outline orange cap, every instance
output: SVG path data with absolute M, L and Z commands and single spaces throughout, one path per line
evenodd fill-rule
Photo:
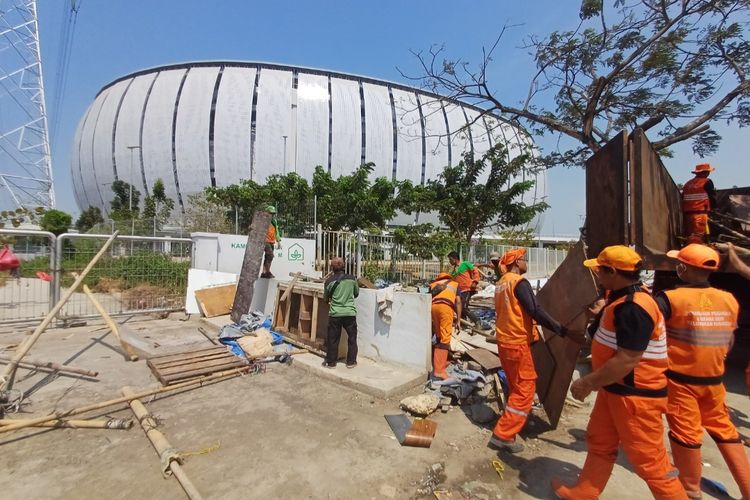
M 715 167 L 714 169 L 709 163 L 701 163 L 703 164 L 698 164 L 692 172 L 693 173 L 695 174 L 705 172 L 711 172 L 715 171 Z
M 440 272 L 433 281 L 437 281 L 447 279 L 452 279 L 452 276 L 448 273 L 444 272 Z
M 702 269 L 713 270 L 717 270 L 719 266 L 720 258 L 718 253 L 712 248 L 701 244 L 693 243 L 688 245 L 680 250 L 672 250 L 667 252 L 667 256 L 676 259 L 685 264 Z
M 632 249 L 623 245 L 615 245 L 604 248 L 595 259 L 588 259 L 583 262 L 583 265 L 590 268 L 594 267 L 603 266 L 609 267 L 623 271 L 636 271 L 640 270 L 640 266 L 642 259 L 640 255 Z
M 526 254 L 526 250 L 523 248 L 517 248 L 508 251 L 503 255 L 500 262 L 502 265 L 509 266 L 511 265 Z

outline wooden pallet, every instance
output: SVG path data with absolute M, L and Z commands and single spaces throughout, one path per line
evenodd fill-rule
M 152 372 L 163 385 L 169 385 L 225 370 L 244 367 L 248 365 L 247 361 L 234 355 L 224 346 L 215 346 L 213 347 L 154 357 L 147 360 L 148 365 Z

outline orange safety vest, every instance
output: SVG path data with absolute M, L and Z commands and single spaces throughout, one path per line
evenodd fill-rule
M 669 365 L 668 378 L 684 383 L 700 385 L 721 385 L 724 372 L 724 362 L 737 322 L 739 304 L 732 294 L 712 287 L 699 288 L 693 287 L 682 287 L 664 292 L 670 303 L 671 315 L 666 324 Z
M 267 231 L 266 238 L 266 243 L 269 244 L 275 244 L 276 242 L 276 229 L 274 225 L 273 224 L 269 224 Z
M 475 268 L 467 270 L 461 273 L 454 277 L 454 279 L 458 285 L 458 289 L 460 292 L 469 291 L 476 291 L 477 285 L 480 278 L 480 274 L 477 268 Z
M 709 179 L 707 178 L 695 177 L 687 182 L 683 187 L 682 196 L 682 212 L 693 212 L 702 213 L 710 211 L 710 203 L 708 195 L 704 187 Z
M 665 325 L 663 317 L 654 299 L 647 293 L 640 290 L 634 290 L 627 295 L 618 298 L 605 306 L 598 328 L 594 336 L 591 349 L 592 361 L 592 367 L 595 371 L 616 354 L 618 349 L 617 345 L 615 325 L 615 310 L 618 305 L 628 301 L 632 301 L 645 310 L 652 320 L 654 325 L 648 345 L 639 362 L 633 370 L 621 380 L 604 387 L 608 392 L 628 396 L 667 397 L 667 383 L 666 372 L 668 368 L 668 360 Z
M 455 308 L 456 304 L 456 299 L 458 292 L 458 283 L 453 280 L 444 279 L 430 283 L 430 289 L 432 290 L 436 287 L 445 284 L 445 288 L 432 297 L 432 305 L 441 304 L 449 305 L 450 307 Z
M 501 278 L 495 289 L 496 329 L 496 339 L 499 344 L 513 345 L 530 344 L 539 340 L 538 334 L 532 318 L 523 308 L 514 294 L 516 286 L 524 279 L 521 275 L 511 272 L 506 272 Z

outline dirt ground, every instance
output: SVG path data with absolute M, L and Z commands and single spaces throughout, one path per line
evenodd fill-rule
M 582 408 L 567 407 L 557 430 L 547 430 L 542 420 L 532 418 L 524 432 L 526 450 L 517 456 L 498 454 L 486 446 L 493 424 L 477 425 L 458 407 L 432 416 L 439 423 L 436 437 L 430 449 L 399 447 L 382 415 L 398 412 L 398 399 L 382 400 L 319 378 L 293 365 L 270 364 L 265 372 L 143 402 L 159 420 L 161 429 L 175 448 L 186 455 L 184 469 L 206 499 L 275 498 L 383 499 L 433 498 L 432 489 L 450 490 L 455 498 L 550 498 L 549 479 L 555 475 L 572 482 L 585 458 L 584 432 L 593 397 Z M 175 479 L 162 477 L 157 455 L 137 423 L 131 430 L 33 429 L 0 435 L 0 497 L 12 499 L 181 499 L 186 497 Z M 15 419 L 118 397 L 124 384 L 139 388 L 158 385 L 144 361 L 124 362 L 113 336 L 100 325 L 46 331 L 28 358 L 60 362 L 101 372 L 98 381 L 62 376 L 54 378 L 20 369 L 15 387 L 31 393 L 30 402 Z M 208 341 L 196 330 L 200 322 L 171 319 L 132 322 L 131 328 L 165 353 L 191 345 L 206 346 Z M 649 498 L 649 491 L 621 456 L 602 498 Z M 733 370 L 728 378 L 729 406 L 737 410 L 738 423 L 744 433 L 750 432 L 750 404 L 739 371 Z M 704 476 L 723 482 L 735 498 L 740 494 L 711 439 L 704 444 Z M 0 330 L 0 347 L 17 343 L 30 329 Z M 114 417 L 133 417 L 129 409 L 121 405 L 99 414 Z M 501 460 L 506 470 L 502 479 L 491 466 L 493 458 Z

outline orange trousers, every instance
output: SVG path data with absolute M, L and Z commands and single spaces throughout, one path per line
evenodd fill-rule
M 663 436 L 664 430 L 662 416 L 667 407 L 667 398 L 651 398 L 617 395 L 602 389 L 598 393 L 587 429 L 588 456 L 581 477 L 588 476 L 586 469 L 589 464 L 598 464 L 597 476 L 593 497 L 598 497 L 605 486 L 618 455 L 618 446 L 622 447 L 635 472 L 645 481 L 656 499 L 687 499 L 685 491 L 678 479 L 677 470 L 673 468 L 668 459 Z
M 454 309 L 450 306 L 446 304 L 435 304 L 431 306 L 432 330 L 433 333 L 436 337 L 438 343 L 446 344 L 450 345 L 452 334 L 455 315 Z
M 748 390 L 748 394 L 750 397 L 750 363 L 749 361 L 746 370 L 746 385 Z
M 509 395 L 504 412 L 494 427 L 494 435 L 504 440 L 514 440 L 525 424 L 532 406 L 536 388 L 536 381 L 537 377 L 529 344 L 524 343 L 519 345 L 499 344 L 499 356 L 508 381 Z
M 704 243 L 706 239 L 706 235 L 708 234 L 708 214 L 704 213 L 683 213 L 684 231 L 689 243 Z
M 713 439 L 720 442 L 734 441 L 739 439 L 739 435 L 729 416 L 725 401 L 726 390 L 723 384 L 706 386 L 687 384 L 669 380 L 668 391 L 667 419 L 670 431 L 670 436 L 679 443 L 689 446 L 701 446 L 703 439 L 703 432 L 704 428 Z

